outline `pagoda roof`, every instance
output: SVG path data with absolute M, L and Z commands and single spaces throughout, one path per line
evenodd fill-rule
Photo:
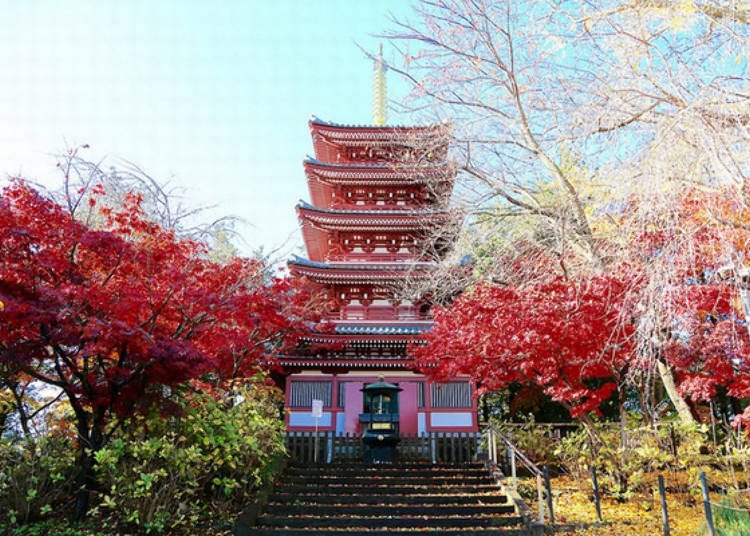
M 421 184 L 438 181 L 449 183 L 453 181 L 455 174 L 455 165 L 447 161 L 432 164 L 410 165 L 376 164 L 350 164 L 327 163 L 310 156 L 302 163 L 309 174 L 313 174 L 318 178 L 332 184 L 371 184 L 388 185 Z
M 375 369 L 388 368 L 409 369 L 413 367 L 413 359 L 404 357 L 388 358 L 375 358 L 329 357 L 277 356 L 276 357 L 278 363 L 283 367 L 318 368 Z
M 301 200 L 297 207 L 298 218 L 303 221 L 302 233 L 309 257 L 321 262 L 326 257 L 329 247 L 329 233 L 334 231 L 371 233 L 375 232 L 398 233 L 417 233 L 424 236 L 431 229 L 444 226 L 456 221 L 454 215 L 448 211 L 427 209 L 416 210 L 412 207 L 405 207 L 399 210 L 394 210 L 389 207 L 375 210 L 340 210 L 318 207 Z
M 403 262 L 375 263 L 368 262 L 356 263 L 329 263 L 313 261 L 293 254 L 291 263 L 312 268 L 338 271 L 342 270 L 349 271 L 366 271 L 380 272 L 384 271 L 395 272 L 405 272 L 417 270 L 419 271 L 430 270 L 437 265 L 433 262 L 411 262 L 407 263 Z
M 358 284 L 369 281 L 381 283 L 386 282 L 398 283 L 402 282 L 407 278 L 423 278 L 435 267 L 435 263 L 428 262 L 390 263 L 326 263 L 313 261 L 297 256 L 293 256 L 292 260 L 288 261 L 290 269 L 319 283 L 328 284 Z
M 327 229 L 336 230 L 389 231 L 409 231 L 424 228 L 427 224 L 444 223 L 450 220 L 452 216 L 450 212 L 443 210 L 421 209 L 416 211 L 413 207 L 405 206 L 399 210 L 391 208 L 366 210 L 341 210 L 326 208 L 321 208 L 301 200 L 297 207 L 299 217 L 313 224 Z
M 417 334 L 430 331 L 432 327 L 432 321 L 422 325 L 399 326 L 357 325 L 337 325 L 334 329 L 334 334 L 363 334 L 390 335 L 413 334 Z
M 339 345 L 352 347 L 359 346 L 357 347 L 367 346 L 372 347 L 395 346 L 420 345 L 425 343 L 424 339 L 420 336 L 416 335 L 391 335 L 387 336 L 383 335 L 330 335 L 318 334 L 316 335 L 308 335 L 300 337 L 300 340 L 325 345 Z
M 323 344 L 352 343 L 369 345 L 394 344 L 419 344 L 424 342 L 424 334 L 431 330 L 432 321 L 421 325 L 398 326 L 390 325 L 386 326 L 370 325 L 355 326 L 351 325 L 337 325 L 332 332 L 312 331 L 300 337 L 300 339 Z
M 336 145 L 355 146 L 387 146 L 402 145 L 415 147 L 428 144 L 430 145 L 447 146 L 451 124 L 447 122 L 421 126 L 389 125 L 350 125 L 324 121 L 314 117 L 309 123 L 312 134 Z
M 388 125 L 360 124 L 342 123 L 325 120 L 313 115 L 309 121 L 309 125 L 312 127 L 333 129 L 339 131 L 370 131 L 384 133 L 390 136 L 395 133 L 409 133 L 423 131 L 446 131 L 451 128 L 451 122 L 447 121 L 425 125 Z

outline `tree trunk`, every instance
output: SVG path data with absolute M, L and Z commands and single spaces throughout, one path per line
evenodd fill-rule
M 72 522 L 79 522 L 84 520 L 87 514 L 89 507 L 89 489 L 88 482 L 93 472 L 93 454 L 86 448 L 82 448 L 77 461 L 78 471 L 75 481 L 75 503 L 72 518 Z
M 688 405 L 683 397 L 678 393 L 671 369 L 661 359 L 656 359 L 656 366 L 666 392 L 678 413 L 681 422 L 688 424 L 695 424 L 696 422 Z
M 79 522 L 84 520 L 89 510 L 90 502 L 90 493 L 96 489 L 95 460 L 95 455 L 104 446 L 104 437 L 97 423 L 92 425 L 90 430 L 85 430 L 78 429 L 80 441 L 80 450 L 77 462 L 78 469 L 75 481 L 75 503 L 72 518 L 72 522 Z
M 621 495 L 626 492 L 628 485 L 628 476 L 625 471 L 626 463 L 626 453 L 628 445 L 627 418 L 626 400 L 624 394 L 623 386 L 618 385 L 618 407 L 620 420 L 619 424 L 620 430 L 620 455 L 619 466 L 617 469 L 617 478 L 619 489 Z

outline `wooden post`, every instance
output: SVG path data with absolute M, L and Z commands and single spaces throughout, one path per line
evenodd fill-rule
M 545 465 L 543 468 L 544 481 L 546 490 L 547 498 L 547 507 L 549 514 L 550 524 L 554 525 L 555 521 L 554 520 L 553 503 L 552 498 L 551 485 L 548 467 Z
M 541 475 L 537 474 L 537 484 L 538 506 L 538 513 L 539 523 L 544 526 L 545 520 L 543 490 L 543 484 Z
M 515 449 L 510 449 L 511 472 L 512 480 L 512 486 L 514 490 L 517 489 L 517 479 L 516 458 Z
M 594 500 L 596 512 L 597 517 L 599 521 L 602 521 L 601 507 L 600 500 L 600 495 L 599 491 L 596 471 L 595 466 L 591 465 L 590 468 L 594 496 Z
M 495 466 L 497 466 L 497 457 L 496 446 L 495 433 L 494 429 L 490 429 L 488 435 L 488 439 L 487 443 L 489 458 L 490 462 Z
M 669 522 L 664 481 L 663 475 L 658 475 L 658 482 L 660 497 L 662 516 L 663 536 L 670 536 Z
M 707 525 L 707 532 L 708 536 L 715 536 L 714 528 L 713 523 L 711 506 L 705 472 L 701 472 L 699 476 L 701 483 L 704 507 L 705 514 Z

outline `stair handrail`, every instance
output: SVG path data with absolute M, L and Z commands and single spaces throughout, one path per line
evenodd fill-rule
M 489 425 L 485 428 L 485 432 L 489 432 L 493 436 L 500 439 L 508 451 L 513 453 L 515 458 L 521 461 L 527 469 L 537 476 L 543 476 L 543 471 L 522 452 L 506 435 L 501 432 L 493 425 Z M 490 452 L 490 460 L 497 466 L 497 457 L 496 438 L 494 444 L 494 448 L 487 448 Z
M 536 477 L 538 512 L 537 523 L 542 526 L 545 524 L 545 481 L 549 481 L 547 472 L 542 470 L 532 461 L 504 434 L 493 425 L 486 425 L 483 431 L 486 440 L 489 462 L 493 471 L 498 469 L 498 439 L 503 444 L 510 459 L 511 471 L 511 488 L 515 495 L 515 499 L 519 507 L 523 506 L 522 501 L 516 492 L 517 488 L 517 459 Z M 546 495 L 550 521 L 553 522 L 551 498 L 551 490 L 547 484 Z

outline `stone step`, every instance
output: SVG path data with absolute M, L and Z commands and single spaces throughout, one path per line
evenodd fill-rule
M 285 494 L 275 493 L 269 497 L 269 504 L 340 504 L 343 500 L 348 504 L 380 504 L 384 505 L 399 504 L 431 504 L 436 506 L 462 504 L 507 504 L 509 499 L 496 488 L 492 493 L 472 493 L 468 494 L 440 493 L 394 494 L 321 494 L 307 493 Z
M 487 470 L 482 465 L 464 466 L 457 465 L 453 466 L 424 464 L 404 465 L 383 465 L 341 465 L 319 466 L 292 466 L 287 469 L 286 474 L 293 475 L 317 475 L 321 474 L 334 475 L 359 475 L 368 477 L 374 475 L 426 475 L 430 476 L 449 475 L 476 476 L 487 476 Z
M 347 527 L 337 528 L 318 529 L 313 533 L 317 536 L 339 536 L 343 535 L 352 536 L 421 536 L 426 532 L 459 536 L 466 534 L 473 536 L 528 536 L 524 529 L 515 527 L 488 528 L 457 527 L 459 528 L 448 527 L 419 529 L 399 529 L 395 528 L 383 529 L 354 529 Z M 311 531 L 307 529 L 293 529 L 281 527 L 277 528 L 258 528 L 251 531 L 254 536 L 310 536 Z
M 426 470 L 433 471 L 443 471 L 447 472 L 454 471 L 461 472 L 479 470 L 486 471 L 484 463 L 454 464 L 410 463 L 394 463 L 372 464 L 360 462 L 353 462 L 351 463 L 341 463 L 296 464 L 289 465 L 287 469 L 292 472 L 303 473 L 349 471 L 373 472 L 386 471 L 401 471 L 405 472 Z
M 529 536 L 523 528 L 514 527 L 488 528 L 457 527 L 459 528 L 447 527 L 418 529 L 399 529 L 395 528 L 383 529 L 354 529 L 347 527 L 336 528 L 316 529 L 314 533 L 317 536 L 339 536 L 343 535 L 352 536 L 421 536 L 426 532 L 459 536 L 466 534 L 473 536 Z M 281 527 L 277 528 L 258 528 L 251 531 L 254 536 L 310 536 L 311 531 L 307 529 L 293 529 Z
M 316 534 L 320 529 L 343 528 L 349 528 L 354 530 L 367 529 L 381 529 L 402 528 L 406 529 L 425 528 L 436 530 L 465 528 L 493 528 L 513 526 L 521 524 L 523 520 L 518 516 L 488 516 L 484 515 L 458 516 L 427 515 L 411 517 L 349 516 L 326 517 L 304 516 L 264 516 L 258 519 L 258 528 L 282 527 L 296 529 L 315 529 Z
M 316 494 L 327 495 L 331 494 L 352 495 L 366 494 L 371 495 L 398 494 L 405 495 L 425 493 L 437 495 L 466 494 L 475 492 L 485 494 L 499 491 L 498 485 L 493 484 L 466 486 L 457 485 L 436 487 L 430 484 L 416 485 L 350 485 L 333 484 L 315 485 L 306 485 L 302 483 L 297 485 L 280 484 L 274 489 L 277 494 L 291 495 L 300 494 Z
M 437 476 L 433 477 L 427 476 L 383 475 L 375 475 L 368 477 L 339 476 L 335 475 L 299 476 L 287 475 L 282 485 L 298 485 L 302 484 L 318 486 L 337 485 L 383 486 L 396 485 L 422 485 L 443 486 L 460 485 L 464 486 L 479 485 L 486 485 L 494 481 L 489 475 L 472 477 L 452 476 Z
M 522 519 L 484 467 L 479 464 L 452 466 L 413 463 L 407 464 L 290 466 L 278 481 L 263 514 L 259 518 L 251 534 L 264 535 L 294 536 L 303 534 L 393 536 L 431 532 L 437 534 L 518 535 L 525 534 Z
M 280 516 L 307 516 L 330 517 L 335 516 L 352 517 L 368 517 L 383 516 L 389 518 L 399 516 L 416 516 L 431 517 L 438 511 L 441 516 L 465 516 L 502 515 L 514 513 L 513 505 L 507 504 L 467 505 L 440 505 L 438 509 L 435 505 L 367 505 L 351 504 L 346 500 L 344 503 L 336 505 L 271 505 L 266 508 L 266 513 L 269 517 Z

